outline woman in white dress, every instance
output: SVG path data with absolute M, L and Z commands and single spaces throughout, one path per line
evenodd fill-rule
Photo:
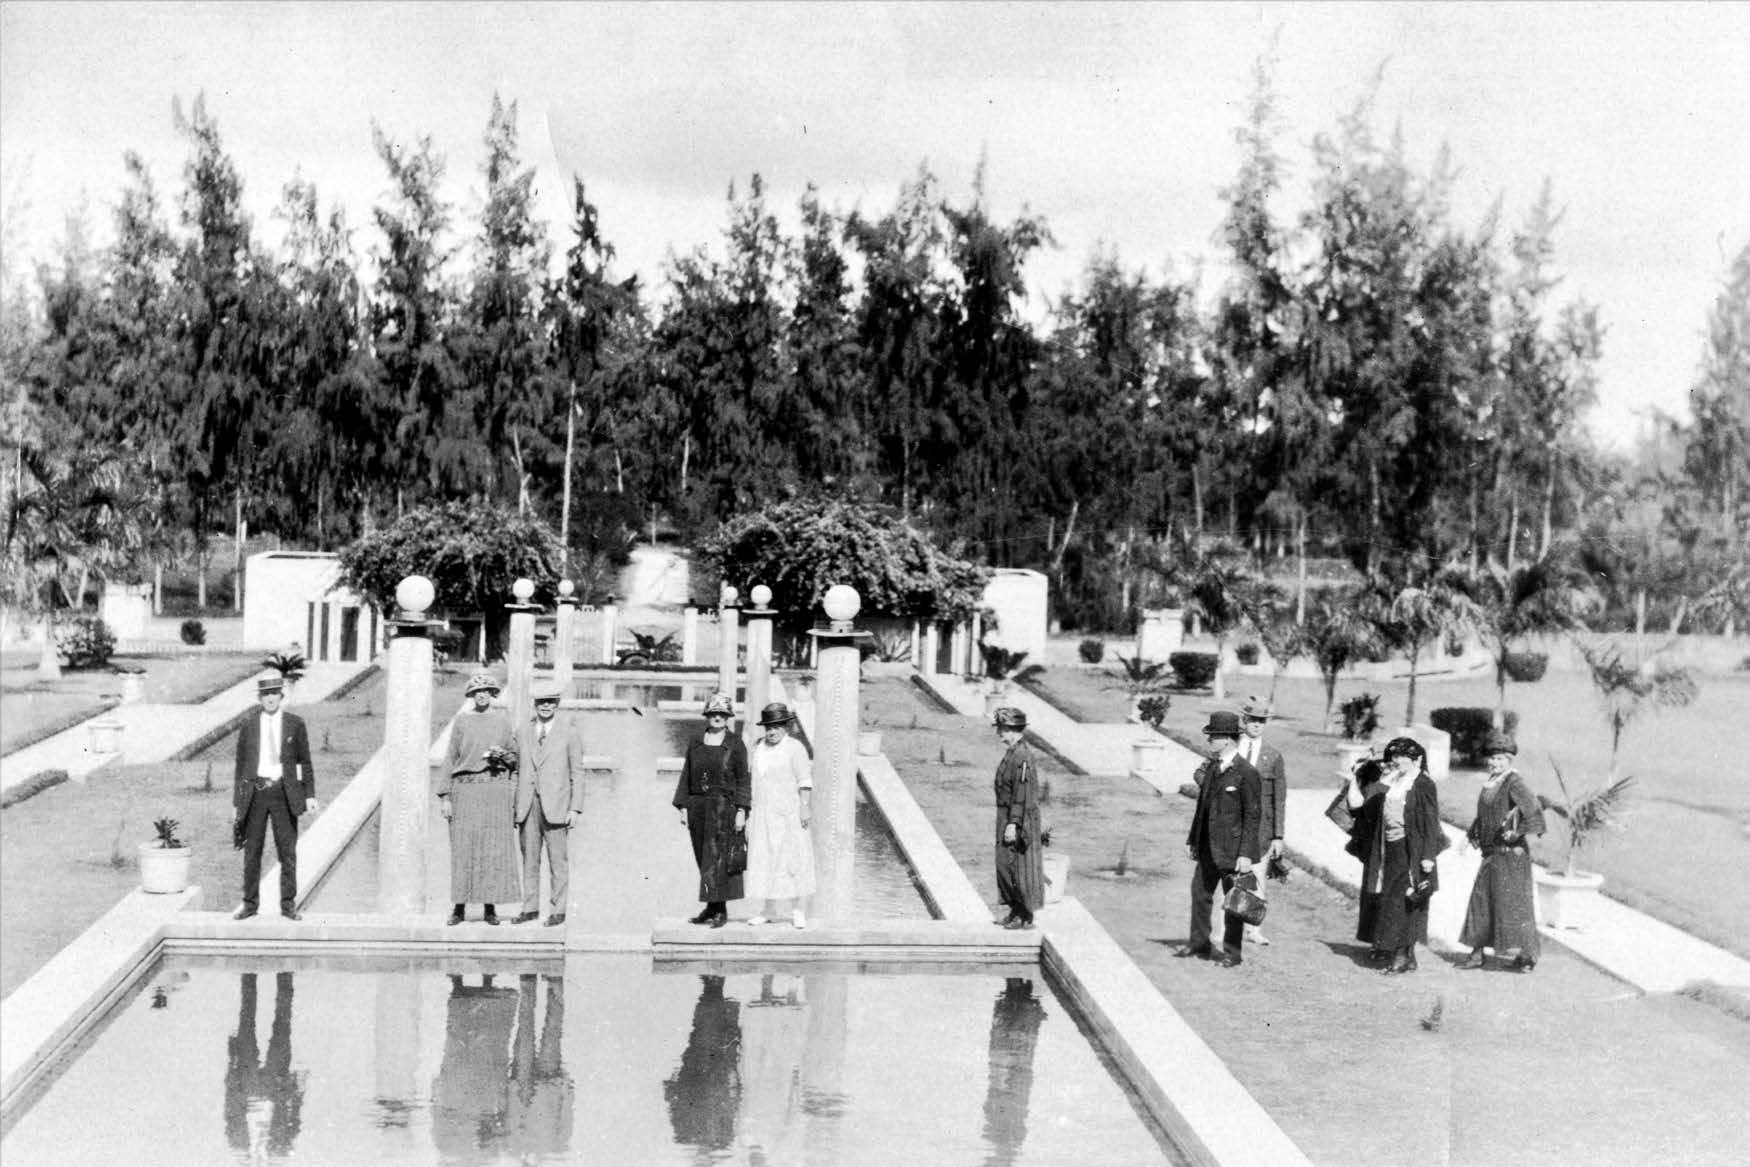
M 792 901 L 792 922 L 797 929 L 807 926 L 803 900 L 815 890 L 814 858 L 810 831 L 812 779 L 810 758 L 801 743 L 788 735 L 793 716 L 784 703 L 771 703 L 763 709 L 758 723 L 764 733 L 751 752 L 752 808 L 748 822 L 748 861 L 744 894 L 752 901 L 764 901 L 761 911 L 748 921 L 754 926 L 778 917 L 777 901 Z

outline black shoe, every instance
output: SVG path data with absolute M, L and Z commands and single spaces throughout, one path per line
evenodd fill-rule
M 1213 951 L 1210 945 L 1185 945 L 1176 949 L 1173 955 L 1177 958 L 1207 958 L 1211 956 Z
M 233 920 L 243 920 L 255 917 L 258 913 L 258 909 L 245 905 L 237 909 L 233 915 Z
M 1416 966 L 1413 959 L 1402 952 L 1394 956 L 1390 964 L 1384 971 L 1384 975 L 1399 975 L 1414 971 Z
M 1007 930 L 1021 930 L 1030 929 L 1034 926 L 1031 918 L 1025 918 L 1018 916 L 1013 916 L 1002 926 Z
M 1530 973 L 1535 969 L 1537 962 L 1535 959 L 1530 959 L 1522 956 L 1515 958 L 1510 967 L 1513 971 L 1526 974 Z
M 714 914 L 708 921 L 708 925 L 713 928 L 722 928 L 728 923 L 729 919 L 726 910 L 725 912 Z
M 566 913 L 555 913 L 549 915 L 544 922 L 544 926 L 551 927 L 562 925 L 566 919 Z
M 1472 970 L 1484 968 L 1487 960 L 1481 951 L 1477 950 L 1472 952 L 1467 958 L 1459 963 L 1456 967 L 1461 970 Z
M 461 908 L 457 907 L 450 913 L 445 922 L 447 926 L 453 926 L 458 925 L 464 921 L 464 914 Z
M 303 917 L 302 913 L 294 909 L 287 909 L 282 911 L 281 915 L 283 919 L 294 922 L 302 921 Z
M 484 922 L 488 925 L 497 926 L 501 923 L 494 910 L 488 909 L 484 916 Z
M 1215 961 L 1221 968 L 1233 968 L 1242 965 L 1242 958 L 1237 954 L 1225 950 Z
M 716 916 L 715 911 L 708 907 L 697 915 L 689 919 L 688 923 L 696 925 L 710 925 Z
M 534 921 L 540 917 L 538 911 L 525 911 L 513 918 L 511 922 L 514 926 Z

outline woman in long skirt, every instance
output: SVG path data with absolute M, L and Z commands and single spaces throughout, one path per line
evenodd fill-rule
M 793 716 L 784 703 L 768 703 L 758 720 L 764 734 L 751 753 L 752 806 L 748 822 L 748 862 L 745 884 L 746 897 L 764 905 L 760 913 L 748 921 L 755 926 L 776 918 L 775 901 L 793 901 L 792 922 L 797 929 L 807 926 L 803 900 L 815 890 L 815 871 L 810 826 L 812 782 L 810 759 L 801 743 L 788 735 Z
M 1439 886 L 1435 858 L 1447 844 L 1439 818 L 1436 788 L 1426 769 L 1425 750 L 1414 738 L 1393 738 L 1384 751 L 1383 780 L 1364 786 L 1359 775 L 1352 775 L 1345 796 L 1355 818 L 1348 850 L 1363 861 L 1363 873 L 1357 938 L 1370 944 L 1376 956 L 1390 955 L 1388 974 L 1402 974 L 1416 970 L 1415 944 L 1426 943 L 1429 900 Z
M 451 858 L 451 899 L 454 907 L 446 923 L 453 925 L 463 922 L 467 903 L 483 903 L 485 923 L 497 925 L 496 903 L 519 901 L 521 893 L 517 848 L 513 822 L 515 790 L 515 738 L 507 713 L 491 708 L 500 688 L 490 673 L 478 672 L 470 678 L 465 691 L 474 704 L 455 719 L 446 764 L 433 784 L 443 816 L 449 823 Z
M 995 864 L 999 901 L 1009 914 L 1001 923 L 1008 929 L 1032 928 L 1034 914 L 1044 903 L 1044 886 L 1039 781 L 1030 748 L 1025 742 L 1026 716 L 1021 709 L 1005 706 L 996 711 L 993 718 L 999 738 L 1007 748 L 994 779 L 996 810 L 995 835 Z
M 748 752 L 740 737 L 728 731 L 733 706 L 727 696 L 716 692 L 705 704 L 706 732 L 688 745 L 672 802 L 688 830 L 700 876 L 699 897 L 706 906 L 690 923 L 720 927 L 727 923 L 727 901 L 743 898 L 743 874 L 730 871 L 730 851 L 736 835 L 744 830 L 752 798 Z
M 1527 837 L 1544 833 L 1546 826 L 1539 801 L 1513 766 L 1516 744 L 1507 734 L 1497 731 L 1491 734 L 1485 746 L 1488 778 L 1479 792 L 1477 814 L 1467 834 L 1467 841 L 1483 853 L 1459 939 L 1473 951 L 1458 967 L 1477 970 L 1486 964 L 1484 948 L 1492 948 L 1499 959 L 1510 959 L 1514 970 L 1530 973 L 1540 957 L 1540 940 L 1535 919 L 1533 877 Z

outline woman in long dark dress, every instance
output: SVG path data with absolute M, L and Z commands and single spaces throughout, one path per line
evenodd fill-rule
M 516 778 L 515 767 L 515 736 L 507 713 L 491 708 L 500 686 L 488 672 L 476 672 L 467 683 L 466 694 L 474 703 L 454 720 L 447 761 L 433 784 L 443 815 L 449 824 L 451 856 L 451 925 L 462 923 L 467 903 L 483 903 L 485 923 L 497 925 L 496 903 L 516 903 L 522 896 L 514 818 Z
M 1485 966 L 1485 948 L 1493 948 L 1498 959 L 1510 959 L 1513 970 L 1531 972 L 1540 957 L 1540 940 L 1535 918 L 1533 877 L 1528 837 L 1545 833 L 1546 826 L 1539 800 L 1513 766 L 1516 744 L 1505 732 L 1493 732 L 1484 746 L 1489 775 L 1479 793 L 1476 816 L 1467 833 L 1467 841 L 1483 853 L 1459 939 L 1473 951 L 1458 967 L 1471 970 Z
M 727 923 L 727 902 L 744 896 L 742 873 L 729 873 L 729 852 L 736 835 L 744 830 L 751 803 L 751 775 L 746 744 L 728 729 L 733 707 L 728 697 L 717 692 L 705 704 L 706 731 L 687 747 L 673 800 L 688 831 L 700 875 L 699 898 L 705 903 L 704 910 L 689 922 L 718 928 Z
M 1428 901 L 1439 886 L 1435 858 L 1447 845 L 1439 817 L 1437 792 L 1426 768 L 1425 751 L 1413 738 L 1393 738 L 1384 751 L 1382 780 L 1364 786 L 1359 774 L 1352 775 L 1345 796 L 1355 820 L 1347 850 L 1364 863 L 1357 937 L 1371 945 L 1376 958 L 1389 954 L 1388 974 L 1402 974 L 1416 970 L 1415 944 L 1427 942 Z
M 993 714 L 998 737 L 1008 747 L 997 769 L 994 782 L 996 810 L 995 835 L 995 865 L 999 903 L 1009 911 L 1002 923 L 1008 929 L 1031 928 L 1034 914 L 1044 903 L 1044 885 L 1038 773 L 1029 747 L 1024 741 L 1026 718 L 1023 710 L 1003 706 Z

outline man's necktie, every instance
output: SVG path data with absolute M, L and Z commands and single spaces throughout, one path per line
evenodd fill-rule
M 279 752 L 280 744 L 278 740 L 277 725 L 277 719 L 269 718 L 265 720 L 264 731 L 265 741 L 263 745 L 265 766 L 271 767 L 279 765 Z

